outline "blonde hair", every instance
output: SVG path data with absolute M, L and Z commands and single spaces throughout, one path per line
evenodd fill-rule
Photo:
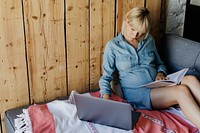
M 150 13 L 146 8 L 142 7 L 135 7 L 129 11 L 125 16 L 124 21 L 123 19 L 122 30 L 122 35 L 123 33 L 123 36 L 126 31 L 126 22 L 128 22 L 128 24 L 141 34 L 140 40 L 141 40 L 147 37 L 149 34 L 151 22 L 151 18 Z

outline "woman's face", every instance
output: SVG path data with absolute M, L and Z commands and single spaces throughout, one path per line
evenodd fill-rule
M 136 30 L 132 27 L 130 25 L 127 21 L 126 24 L 126 38 L 131 41 L 133 41 L 137 40 L 138 41 L 142 34 L 138 33 L 140 32 Z

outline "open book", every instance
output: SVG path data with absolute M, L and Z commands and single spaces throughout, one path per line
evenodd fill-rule
M 141 87 L 154 88 L 159 87 L 170 86 L 175 85 L 180 83 L 182 79 L 189 69 L 190 68 L 186 68 L 181 70 L 180 70 L 174 73 L 167 75 L 167 78 L 169 79 L 165 80 L 157 80 L 153 82 L 151 82 L 147 84 L 141 86 Z

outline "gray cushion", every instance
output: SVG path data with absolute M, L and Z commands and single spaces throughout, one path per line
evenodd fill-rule
M 5 113 L 4 122 L 5 120 L 5 125 L 7 133 L 14 133 L 14 128 L 15 130 L 14 125 L 14 120 L 17 116 L 18 115 L 22 113 L 22 109 L 24 109 L 28 107 L 29 106 L 24 106 L 22 107 L 21 107 L 13 109 L 7 110 Z
M 198 79 L 200 79 L 200 43 L 198 42 L 192 41 L 176 35 L 172 34 L 166 34 L 163 39 L 162 41 L 161 48 L 159 51 L 162 59 L 166 65 L 168 70 L 169 70 L 169 73 L 174 72 L 183 68 L 189 67 L 189 70 L 187 74 L 191 74 L 197 76 Z

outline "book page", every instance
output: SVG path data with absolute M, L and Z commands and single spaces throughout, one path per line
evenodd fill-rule
M 169 80 L 156 80 L 156 81 L 146 84 L 140 87 L 154 88 L 168 86 L 176 85 L 176 83 Z
M 175 85 L 179 83 L 180 83 L 180 82 L 186 73 L 189 69 L 190 68 L 187 68 L 183 69 L 174 73 L 173 73 L 169 75 L 167 75 L 167 78 L 170 78 L 167 80 L 157 80 L 141 86 L 140 87 L 154 88 L 159 87 L 170 86 Z
M 190 68 L 187 68 L 180 70 L 174 73 L 167 75 L 167 79 L 168 77 L 169 79 L 170 80 L 177 83 L 177 84 L 180 83 L 180 82 L 188 70 Z

